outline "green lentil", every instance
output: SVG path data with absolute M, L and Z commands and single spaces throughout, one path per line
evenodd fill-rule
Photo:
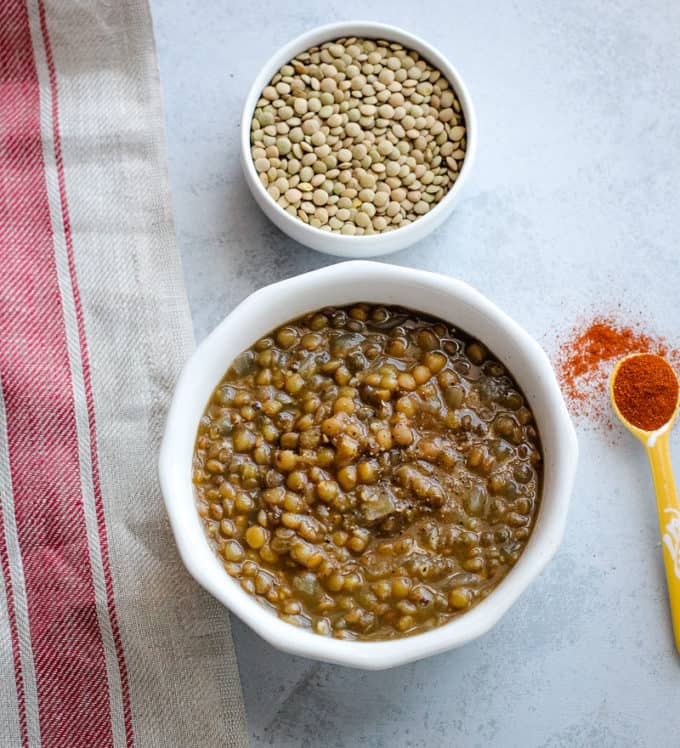
M 430 211 L 449 191 L 457 179 L 466 150 L 466 126 L 459 101 L 447 80 L 417 53 L 385 40 L 350 39 L 340 38 L 306 50 L 281 67 L 263 91 L 254 113 L 251 128 L 251 153 L 256 170 L 270 197 L 290 214 L 312 226 L 349 235 L 380 233 L 408 225 Z M 331 203 L 319 193 L 321 176 L 327 195 L 355 198 L 354 187 L 375 191 L 378 180 L 393 191 L 378 199 L 361 197 L 361 210 L 340 217 L 330 210 L 314 210 Z M 338 209 L 348 210 L 360 206 L 338 205 Z

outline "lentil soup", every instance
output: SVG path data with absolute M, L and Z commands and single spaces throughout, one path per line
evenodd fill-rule
M 212 395 L 198 429 L 193 465 L 197 507 L 212 547 L 241 587 L 290 623 L 342 639 L 383 640 L 422 632 L 454 619 L 486 597 L 508 573 L 525 548 L 538 512 L 542 480 L 542 454 L 533 414 L 513 377 L 483 344 L 445 322 L 404 308 L 359 303 L 310 313 L 275 330 L 238 356 Z

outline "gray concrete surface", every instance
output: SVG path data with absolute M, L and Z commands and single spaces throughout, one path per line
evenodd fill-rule
M 264 218 L 245 188 L 238 161 L 238 126 L 242 101 L 257 70 L 276 48 L 308 28 L 333 20 L 367 18 L 392 22 L 425 37 L 447 54 L 466 79 L 478 110 L 481 139 L 476 170 L 455 215 L 429 239 L 386 260 L 463 277 L 503 307 L 554 353 L 557 334 L 595 310 L 644 319 L 649 329 L 680 341 L 680 214 L 680 5 L 674 0 L 546 0 L 472 2 L 394 0 L 275 3 L 226 0 L 152 0 L 163 88 L 176 223 L 197 336 L 199 340 L 242 298 L 261 285 L 334 261 L 289 241 Z M 641 449 L 617 429 L 605 434 L 580 421 L 581 459 L 566 538 L 554 562 L 491 634 L 460 650 L 390 672 L 364 673 L 309 662 L 275 652 L 237 620 L 233 621 L 253 746 L 452 746 L 464 748 L 615 748 L 633 746 L 676 748 L 680 745 L 680 659 L 673 650 L 650 481 Z M 680 466 L 680 442 L 676 436 L 672 448 Z

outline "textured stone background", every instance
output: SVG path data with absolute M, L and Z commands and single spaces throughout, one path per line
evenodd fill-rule
M 475 100 L 480 126 L 479 160 L 455 215 L 433 236 L 387 261 L 463 277 L 508 311 L 553 353 L 557 334 L 594 311 L 644 319 L 649 330 L 680 341 L 680 219 L 678 215 L 680 172 L 680 4 L 675 0 L 532 0 L 476 2 L 376 0 L 369 6 L 357 0 L 270 2 L 152 0 L 161 70 L 176 221 L 197 337 L 201 339 L 244 296 L 263 285 L 334 261 L 288 240 L 264 218 L 244 186 L 238 159 L 238 126 L 243 98 L 257 70 L 277 47 L 307 29 L 336 19 L 369 18 L 403 26 L 437 45 L 461 71 Z M 642 451 L 616 427 L 607 434 L 580 422 L 581 459 L 566 538 L 556 560 L 491 633 L 463 649 L 390 672 L 361 673 L 278 654 L 235 619 L 234 630 L 254 746 L 424 746 L 556 748 L 641 746 L 675 748 L 680 744 L 680 661 L 672 645 L 651 486 Z M 680 441 L 675 437 L 672 447 L 680 467 Z

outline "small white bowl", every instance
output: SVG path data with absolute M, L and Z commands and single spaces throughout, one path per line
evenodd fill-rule
M 393 26 L 372 22 L 342 22 L 316 28 L 298 37 L 276 52 L 257 76 L 246 98 L 241 119 L 241 160 L 246 181 L 253 196 L 264 212 L 276 226 L 296 241 L 316 250 L 341 257 L 358 259 L 382 255 L 400 250 L 422 239 L 440 225 L 452 211 L 472 168 L 477 146 L 477 125 L 471 98 L 459 73 L 441 53 L 420 38 Z M 396 42 L 419 53 L 446 77 L 458 96 L 464 114 L 467 138 L 466 154 L 456 182 L 438 204 L 428 213 L 407 226 L 387 232 L 365 236 L 349 236 L 312 227 L 287 213 L 268 193 L 260 181 L 251 154 L 250 134 L 254 110 L 263 90 L 278 70 L 298 54 L 312 47 L 338 38 L 352 37 L 379 38 Z
M 543 350 L 522 328 L 480 293 L 459 280 L 423 271 L 377 263 L 356 261 L 331 266 L 270 285 L 250 295 L 204 340 L 186 365 L 177 384 L 161 448 L 159 466 L 162 491 L 180 554 L 189 572 L 206 589 L 272 645 L 288 652 L 329 662 L 368 669 L 388 668 L 458 647 L 490 630 L 550 561 L 562 539 L 577 459 L 577 440 L 549 360 Z M 536 419 L 544 450 L 545 468 L 542 501 L 533 534 L 516 565 L 488 597 L 464 615 L 432 631 L 392 641 L 345 641 L 322 636 L 282 621 L 230 578 L 209 546 L 196 507 L 192 477 L 192 457 L 198 424 L 211 394 L 236 356 L 281 323 L 327 305 L 345 305 L 360 301 L 401 305 L 444 319 L 482 341 L 511 371 L 528 399 Z

